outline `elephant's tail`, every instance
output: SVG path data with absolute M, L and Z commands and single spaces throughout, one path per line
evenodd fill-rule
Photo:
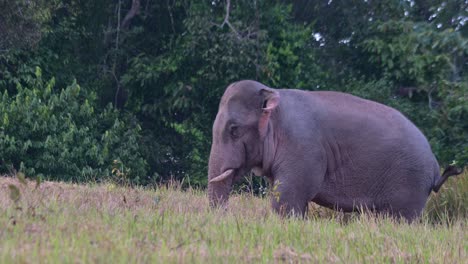
M 463 171 L 463 169 L 450 165 L 444 171 L 442 175 L 436 182 L 433 187 L 433 191 L 437 193 L 438 192 L 440 188 L 450 176 L 453 176 L 461 174 Z

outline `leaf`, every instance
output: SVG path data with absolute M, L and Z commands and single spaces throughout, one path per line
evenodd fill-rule
M 26 181 L 24 173 L 20 172 L 19 171 L 16 175 L 17 178 L 20 183 L 24 185 L 27 185 L 27 181 Z
M 42 76 L 42 71 L 40 67 L 36 66 L 35 73 L 36 77 L 39 78 Z
M 36 180 L 35 190 L 38 189 L 42 181 L 41 177 L 39 175 L 38 177 L 37 175 Z
M 10 199 L 16 203 L 18 202 L 21 196 L 19 189 L 14 185 L 11 184 L 9 185 L 8 186 L 10 190 Z

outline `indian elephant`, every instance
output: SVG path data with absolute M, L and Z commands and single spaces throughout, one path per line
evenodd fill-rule
M 362 208 L 411 221 L 420 215 L 431 191 L 437 192 L 448 177 L 462 173 L 460 169 L 449 166 L 441 176 L 438 163 L 425 137 L 417 127 L 397 110 L 381 104 L 344 93 L 327 91 L 306 91 L 290 89 L 272 89 L 256 81 L 244 80 L 229 85 L 221 99 L 212 132 L 213 136 L 208 168 L 208 194 L 211 207 L 225 206 L 234 181 L 238 180 L 247 172 L 252 170 L 256 175 L 266 177 L 278 195 L 272 195 L 272 208 L 282 215 L 304 215 L 310 201 L 326 207 L 346 212 L 357 211 Z

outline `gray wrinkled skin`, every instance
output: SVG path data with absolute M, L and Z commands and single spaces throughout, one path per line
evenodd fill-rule
M 362 208 L 379 213 L 389 214 L 397 218 L 403 217 L 410 222 L 421 214 L 429 195 L 434 188 L 438 188 L 450 176 L 458 173 L 440 176 L 438 163 L 425 137 L 420 130 L 398 111 L 384 105 L 343 93 L 319 91 L 313 92 L 288 89 L 273 89 L 254 81 L 240 81 L 230 85 L 223 95 L 213 127 L 213 138 L 209 162 L 208 179 L 213 181 L 207 186 L 211 206 L 225 206 L 233 183 L 250 170 L 267 178 L 276 191 L 272 196 L 272 207 L 282 215 L 304 215 L 310 200 L 323 206 L 347 212 L 358 211 Z M 218 181 L 213 179 L 230 169 L 234 171 L 230 176 Z

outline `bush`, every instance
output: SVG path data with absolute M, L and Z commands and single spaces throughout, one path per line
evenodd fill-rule
M 425 210 L 425 214 L 431 222 L 438 223 L 448 222 L 460 219 L 464 219 L 468 218 L 468 207 L 466 206 L 468 203 L 468 167 L 464 169 L 464 173 L 455 177 L 451 177 L 437 194 L 432 193 Z
M 147 171 L 147 163 L 140 153 L 139 141 L 140 137 L 140 126 L 129 117 L 124 117 L 110 105 L 100 111 L 95 110 L 96 97 L 94 93 L 85 94 L 76 82 L 63 89 L 55 89 L 55 79 L 45 82 L 41 78 L 41 70 L 36 68 L 36 78 L 32 87 L 23 87 L 18 84 L 16 95 L 9 95 L 5 88 L 0 100 L 0 173 L 7 173 L 18 169 L 28 175 L 41 175 L 49 179 L 74 181 L 97 180 L 113 175 L 128 182 L 139 183 L 147 179 L 143 178 Z

